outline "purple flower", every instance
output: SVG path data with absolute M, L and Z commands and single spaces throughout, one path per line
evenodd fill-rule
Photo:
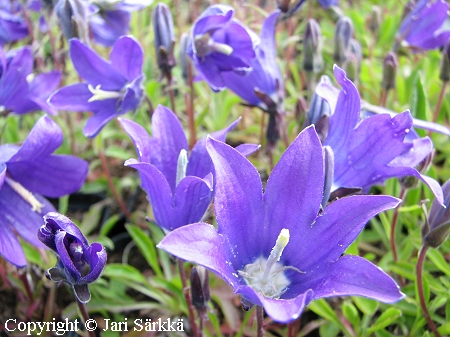
M 444 24 L 447 18 L 448 6 L 447 1 L 443 0 L 429 1 L 431 0 L 419 0 L 413 9 L 403 20 L 401 24 L 397 35 L 399 40 L 404 40 L 411 46 L 426 50 L 433 49 L 443 46 L 450 36 L 450 29 L 446 28 Z
M 433 149 L 433 145 L 429 137 L 419 138 L 411 131 L 413 120 L 408 110 L 393 117 L 388 114 L 378 114 L 360 121 L 360 96 L 355 86 L 346 76 L 343 70 L 335 65 L 334 72 L 337 81 L 343 88 L 339 94 L 336 103 L 335 89 L 323 82 L 318 88 L 319 94 L 325 96 L 331 106 L 332 114 L 329 120 L 329 129 L 324 144 L 332 149 L 334 156 L 334 171 L 333 190 L 343 187 L 348 188 L 361 188 L 366 191 L 373 185 L 383 183 L 387 178 L 395 177 L 414 176 L 421 180 L 429 187 L 440 202 L 443 200 L 442 189 L 435 180 L 419 173 L 415 168 Z
M 100 44 L 108 47 L 113 45 L 122 36 L 128 34 L 130 28 L 131 12 L 137 11 L 151 4 L 153 0 L 121 0 L 117 1 L 99 0 L 95 0 L 92 5 L 95 14 L 91 16 L 89 24 L 95 41 Z
M 61 281 L 65 281 L 71 285 L 78 300 L 83 303 L 87 303 L 90 299 L 90 294 L 88 284 L 97 280 L 100 276 L 106 264 L 107 257 L 105 248 L 99 243 L 94 243 L 89 245 L 87 240 L 76 225 L 68 218 L 56 212 L 50 212 L 44 216 L 45 224 L 40 227 L 37 234 L 38 239 L 56 253 L 58 257 L 57 265 L 47 271 L 46 276 L 53 281 L 57 282 Z
M 338 6 L 339 2 L 338 0 L 319 0 L 320 5 L 325 8 L 327 8 L 331 6 Z
M 256 57 L 250 61 L 251 70 L 247 72 L 237 71 L 226 71 L 222 72 L 222 76 L 225 86 L 234 92 L 252 106 L 257 106 L 266 111 L 282 111 L 283 97 L 282 91 L 283 85 L 281 74 L 276 59 L 275 32 L 277 20 L 281 12 L 278 10 L 268 16 L 264 21 L 262 26 L 260 42 L 255 49 Z
M 270 317 L 279 322 L 288 322 L 298 318 L 306 305 L 314 299 L 346 295 L 364 296 L 388 303 L 398 301 L 403 297 L 394 281 L 378 267 L 361 257 L 349 255 L 341 256 L 348 246 L 355 240 L 367 221 L 378 213 L 398 205 L 399 200 L 389 196 L 354 196 L 340 199 L 332 203 L 320 213 L 324 181 L 324 162 L 321 144 L 313 127 L 309 127 L 298 136 L 282 156 L 269 178 L 264 193 L 259 173 L 253 165 L 234 149 L 219 141 L 209 138 L 206 144 L 215 167 L 216 177 L 215 213 L 219 230 L 209 224 L 197 223 L 182 227 L 171 232 L 157 246 L 180 258 L 205 266 L 223 277 L 243 299 L 245 305 L 262 305 Z
M 25 21 L 20 12 L 20 6 L 19 2 L 1 1 L 0 4 L 0 45 L 2 46 L 8 43 L 23 39 L 29 35 L 28 28 Z
M 134 38 L 127 36 L 121 38 L 115 43 L 110 55 L 111 62 L 105 60 L 90 48 L 77 39 L 70 40 L 70 56 L 77 72 L 86 82 L 67 86 L 56 91 L 49 99 L 49 103 L 58 110 L 90 111 L 94 114 L 87 122 L 83 131 L 86 136 L 91 138 L 96 136 L 106 123 L 118 116 L 132 110 L 136 110 L 140 103 L 143 95 L 142 83 L 144 76 L 142 72 L 143 56 L 142 48 Z
M 212 163 L 206 150 L 205 137 L 197 142 L 188 158 L 188 143 L 182 127 L 175 114 L 167 108 L 159 105 L 152 116 L 152 139 L 143 127 L 136 123 L 126 119 L 120 118 L 120 123 L 133 141 L 140 160 L 130 159 L 125 162 L 126 166 L 132 167 L 139 171 L 143 188 L 147 193 L 151 202 L 156 223 L 160 227 L 166 232 L 191 223 L 200 221 L 207 209 L 212 199 L 214 186 L 213 177 L 214 172 Z M 226 128 L 211 135 L 217 139 L 225 141 L 226 134 L 236 126 L 238 120 Z M 239 146 L 240 151 L 245 154 L 249 154 L 255 151 L 259 146 L 248 144 Z
M 214 5 L 207 8 L 195 23 L 192 29 L 191 38 L 191 43 L 188 48 L 188 52 L 202 78 L 215 90 L 223 90 L 226 86 L 221 76 L 221 72 L 233 70 L 245 71 L 251 68 L 250 62 L 255 56 L 254 44 L 257 42 L 257 38 L 250 30 L 235 19 L 233 19 L 234 9 L 228 6 L 222 5 Z
M 59 126 L 47 116 L 43 116 L 38 121 L 22 145 L 4 144 L 0 146 L 0 253 L 9 262 L 19 267 L 25 266 L 26 262 L 24 254 L 15 232 L 19 234 L 27 241 L 38 247 L 43 247 L 36 237 L 36 231 L 42 223 L 42 216 L 55 208 L 42 196 L 55 198 L 75 192 L 82 186 L 88 171 L 88 163 L 74 156 L 51 154 L 62 144 L 63 134 Z
M 32 74 L 33 68 L 33 56 L 30 47 L 25 47 L 5 53 L 0 46 L 0 59 L 3 59 L 0 65 L 0 104 L 5 111 L 17 114 L 23 114 L 37 110 L 43 110 L 51 114 L 56 114 L 56 111 L 48 105 L 46 101 L 52 92 L 58 87 L 62 74 L 58 71 L 54 71 L 33 76 Z

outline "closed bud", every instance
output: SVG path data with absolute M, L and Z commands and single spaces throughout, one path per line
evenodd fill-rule
M 442 51 L 440 69 L 440 73 L 439 78 L 444 82 L 448 82 L 450 79 L 450 39 L 448 39 Z
M 87 10 L 84 3 L 80 0 L 59 0 L 56 6 L 56 11 L 63 33 L 67 40 L 74 38 L 78 38 L 87 44 L 89 42 L 88 33 L 88 29 Z
M 181 37 L 180 44 L 180 48 L 179 59 L 180 65 L 182 72 L 182 76 L 185 81 L 188 81 L 189 71 L 188 67 L 190 67 L 190 58 L 188 57 L 187 50 L 190 43 L 190 38 L 189 34 L 183 33 Z
M 191 291 L 192 303 L 199 313 L 200 314 L 204 314 L 206 309 L 207 303 L 210 299 L 209 284 L 209 277 L 208 270 L 202 266 L 197 266 L 192 268 L 190 277 L 191 285 Z
M 450 179 L 442 187 L 444 198 L 444 205 L 439 204 L 439 202 L 435 199 L 432 204 L 429 216 L 428 221 L 422 230 L 422 234 L 424 245 L 429 246 L 435 248 L 439 247 L 447 238 L 450 233 Z
M 158 67 L 159 67 L 163 74 L 167 74 L 171 72 L 171 70 L 176 64 L 173 52 L 175 41 L 173 21 L 170 9 L 163 3 L 158 3 L 153 13 L 153 26 L 155 38 L 155 44 Z
M 289 9 L 290 1 L 291 0 L 276 0 L 278 10 L 279 8 L 283 13 L 287 13 Z
M 353 35 L 353 25 L 351 19 L 345 16 L 339 18 L 336 24 L 334 39 L 334 59 L 337 63 L 341 65 L 348 60 L 350 53 L 350 42 Z
M 380 29 L 382 18 L 382 11 L 380 7 L 376 5 L 374 5 L 371 10 L 369 28 L 373 35 L 378 35 L 378 33 Z
M 331 109 L 329 104 L 326 100 L 321 97 L 315 92 L 312 97 L 307 115 L 307 125 L 312 125 L 312 124 L 316 125 L 317 130 L 317 125 L 319 121 L 322 117 L 331 115 Z M 320 80 L 319 85 L 324 84 L 332 86 L 331 80 L 327 75 L 323 75 Z
M 390 51 L 386 56 L 383 62 L 383 68 L 382 87 L 385 91 L 395 88 L 396 78 L 396 73 L 398 66 L 398 60 L 396 55 L 394 52 Z
M 320 72 L 323 68 L 324 64 L 322 54 L 322 41 L 321 30 L 319 25 L 317 21 L 313 19 L 309 19 L 307 23 L 304 35 L 303 44 L 303 57 L 302 62 L 303 70 L 307 72 Z
M 362 49 L 360 43 L 355 39 L 351 39 L 350 46 L 350 53 L 348 63 L 346 69 L 346 73 L 348 78 L 356 84 L 358 84 L 357 83 L 359 79 L 362 59 Z

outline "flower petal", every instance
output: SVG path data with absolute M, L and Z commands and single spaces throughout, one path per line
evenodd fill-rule
M 87 256 L 87 261 L 90 267 L 90 271 L 88 275 L 82 277 L 80 280 L 81 283 L 91 283 L 99 278 L 106 264 L 107 260 L 107 256 L 105 248 L 99 243 L 96 242 L 88 247 L 86 254 Z
M 149 151 L 151 151 L 152 147 L 152 141 L 148 133 L 144 127 L 133 121 L 128 119 L 122 118 L 118 118 L 119 121 L 124 130 L 125 130 L 133 142 L 136 149 L 138 155 L 139 161 L 150 163 L 150 155 Z
M 323 281 L 318 286 L 314 288 L 314 299 L 326 297 L 345 296 L 361 296 L 387 303 L 393 303 L 402 299 L 405 295 L 401 293 L 399 288 L 393 279 L 379 268 L 367 260 L 357 256 L 347 255 L 342 257 L 327 270 Z
M 354 241 L 368 221 L 377 214 L 388 209 L 394 208 L 399 204 L 400 200 L 396 198 L 388 196 L 352 196 L 343 198 L 331 203 L 325 209 L 317 218 L 308 229 L 304 229 L 296 235 L 292 235 L 289 243 L 286 247 L 284 251 L 281 259 L 284 260 L 284 265 L 292 265 L 307 274 L 295 274 L 298 282 L 302 282 L 301 279 L 312 276 L 318 266 L 326 265 L 337 260 L 350 244 Z M 308 289 L 313 287 L 305 283 L 306 288 L 302 287 L 300 292 L 304 292 Z
M 102 90 L 121 90 L 127 81 L 125 77 L 118 72 L 113 65 L 102 58 L 90 48 L 85 45 L 78 39 L 70 39 L 70 46 L 69 55 L 76 70 L 82 78 L 95 87 L 100 84 Z
M 158 169 L 149 163 L 140 163 L 133 159 L 125 161 L 125 166 L 129 166 L 139 171 L 142 188 L 147 192 L 152 206 L 153 212 L 157 225 L 165 231 L 169 231 L 171 225 L 172 213 L 172 193 L 166 179 Z
M 136 78 L 142 75 L 143 53 L 142 49 L 139 43 L 136 39 L 131 36 L 123 36 L 115 43 L 110 55 L 110 59 L 113 66 L 116 70 L 130 82 L 132 82 Z
M 289 229 L 291 233 L 307 231 L 316 218 L 319 211 L 323 196 L 324 174 L 322 147 L 314 127 L 310 126 L 299 134 L 280 159 L 269 177 L 264 195 L 265 209 L 265 218 L 264 227 L 260 226 L 258 233 L 264 238 L 271 238 L 265 243 L 262 239 L 261 245 L 268 244 L 264 249 L 264 255 L 268 256 L 278 236 L 283 228 Z
M 203 266 L 211 270 L 216 273 L 225 280 L 232 286 L 238 284 L 238 279 L 237 274 L 233 275 L 235 272 L 232 268 L 224 249 L 227 249 L 227 245 L 224 241 L 224 236 L 220 235 L 214 227 L 205 223 L 197 223 L 181 227 L 167 234 L 157 246 L 157 247 L 166 251 L 171 254 L 180 258 Z
M 176 183 L 177 164 L 179 155 L 182 149 L 188 150 L 188 143 L 183 128 L 175 114 L 169 109 L 161 105 L 156 108 L 152 118 L 152 129 L 154 146 L 152 150 L 152 158 L 151 162 L 165 177 L 172 191 L 175 191 Z
M 117 116 L 121 114 L 117 112 L 116 107 L 116 103 L 114 99 L 110 100 L 106 100 L 102 102 L 104 102 L 104 106 L 102 110 L 95 113 L 88 120 L 85 125 L 83 129 L 83 133 L 86 137 L 90 138 L 94 138 L 108 122 L 117 117 Z
M 306 292 L 301 294 L 294 298 L 286 299 L 274 299 L 262 296 L 263 295 L 257 294 L 266 312 L 274 321 L 282 323 L 288 323 L 298 318 L 304 310 L 305 306 L 309 304 L 313 296 L 313 290 L 307 290 Z
M 4 258 L 9 262 L 20 268 L 25 267 L 27 263 L 23 250 L 19 241 L 17 237 L 13 232 L 9 226 L 7 219 L 3 215 L 3 209 L 0 213 L 0 255 Z
M 334 74 L 337 81 L 343 87 L 339 94 L 335 110 L 329 120 L 329 132 L 324 145 L 329 145 L 333 150 L 336 156 L 341 152 L 351 133 L 359 121 L 360 117 L 360 97 L 356 87 L 346 76 L 345 72 L 335 64 L 334 69 Z
M 235 270 L 239 270 L 262 254 L 265 238 L 254 235 L 261 232 L 261 224 L 263 224 L 264 211 L 261 180 L 259 174 L 253 165 L 237 151 L 228 145 L 209 137 L 206 146 L 214 165 L 216 177 L 215 211 L 219 229 L 219 233 L 226 237 L 229 248 L 235 255 L 233 262 Z

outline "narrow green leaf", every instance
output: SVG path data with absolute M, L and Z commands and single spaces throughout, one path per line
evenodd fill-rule
M 369 335 L 388 326 L 397 320 L 402 314 L 401 310 L 398 309 L 393 307 L 390 307 L 377 319 L 373 326 L 367 329 L 367 335 Z
M 107 264 L 104 270 L 103 275 L 111 278 L 117 278 L 123 282 L 129 281 L 134 282 L 145 284 L 147 283 L 146 279 L 141 273 L 141 272 L 132 266 L 123 264 Z
M 450 277 L 450 266 L 440 251 L 436 249 L 429 249 L 427 253 L 427 257 L 434 263 L 437 268 L 448 276 Z
M 146 260 L 153 270 L 158 276 L 162 276 L 162 272 L 158 260 L 156 250 L 154 244 L 150 239 L 148 235 L 141 230 L 138 226 L 132 225 L 126 225 L 127 230 Z
M 353 326 L 355 330 L 359 330 L 360 320 L 361 322 L 358 311 L 354 304 L 348 301 L 345 301 L 342 305 L 342 310 L 343 314 L 352 325 Z

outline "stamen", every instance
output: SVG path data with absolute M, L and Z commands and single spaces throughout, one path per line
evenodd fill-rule
M 233 48 L 230 46 L 229 45 L 215 42 L 213 42 L 210 46 L 212 50 L 216 52 L 221 53 L 228 56 L 229 55 L 233 52 Z
M 180 152 L 177 163 L 176 180 L 176 185 L 178 185 L 181 180 L 185 177 L 186 177 L 186 171 L 188 162 L 187 151 L 184 149 L 183 148 Z
M 105 91 L 101 89 L 101 85 L 97 85 L 95 88 L 90 84 L 88 84 L 88 87 L 89 91 L 94 95 L 87 101 L 89 102 L 101 100 L 103 100 L 115 98 L 119 98 L 123 95 L 121 92 L 113 91 Z
M 31 210 L 36 212 L 41 214 L 41 210 L 45 205 L 39 202 L 34 195 L 19 183 L 15 181 L 8 177 L 5 177 L 5 182 L 7 182 L 10 187 L 17 193 L 27 202 L 32 206 Z
M 290 237 L 288 229 L 282 229 L 279 235 L 267 261 L 266 268 L 264 272 L 263 277 L 261 281 L 264 283 L 266 283 L 269 277 L 270 273 L 270 271 L 273 267 L 277 261 L 279 261 L 281 256 L 284 249 L 287 245 L 289 241 L 289 237 Z
M 204 57 L 212 52 L 216 52 L 221 53 L 225 55 L 229 55 L 233 52 L 233 48 L 226 44 L 215 42 L 208 33 L 206 33 L 201 35 L 197 35 L 194 39 L 195 52 L 198 57 Z

